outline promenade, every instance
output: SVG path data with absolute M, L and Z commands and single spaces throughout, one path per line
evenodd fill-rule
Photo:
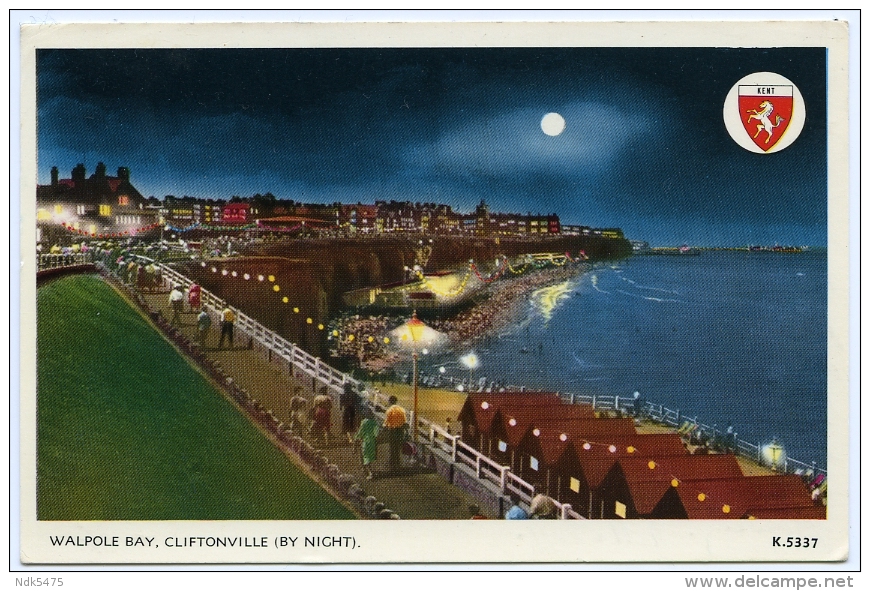
M 470 517 L 469 506 L 478 503 L 474 497 L 448 482 L 434 471 L 415 466 L 409 458 L 403 457 L 403 465 L 397 474 L 388 474 L 388 448 L 386 443 L 379 444 L 378 457 L 374 465 L 375 479 L 366 482 L 361 462 L 359 447 L 348 443 L 341 432 L 341 410 L 334 405 L 332 415 L 332 436 L 328 445 L 324 447 L 316 446 L 329 461 L 337 466 L 341 473 L 353 476 L 366 492 L 403 519 L 466 519 Z M 247 339 L 237 333 L 233 349 L 217 349 L 220 330 L 215 319 L 203 352 L 207 360 L 219 362 L 224 372 L 285 424 L 291 424 L 290 399 L 296 394 L 311 400 L 315 395 L 311 378 L 292 377 L 256 352 L 247 348 Z M 461 404 L 461 397 L 440 397 L 436 400 L 423 397 L 419 406 L 421 416 L 436 419 L 447 416 L 457 417 Z M 169 320 L 172 316 L 167 293 L 142 294 L 148 305 Z M 193 342 L 196 338 L 196 314 L 188 311 L 182 314 L 180 331 Z M 326 484 L 322 477 L 312 471 L 292 453 L 287 453 L 291 460 L 316 480 Z M 412 403 L 407 394 L 397 392 L 400 404 L 410 411 Z M 307 441 L 315 445 L 308 433 L 298 433 Z

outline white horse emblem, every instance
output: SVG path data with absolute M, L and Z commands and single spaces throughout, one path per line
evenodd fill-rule
M 776 114 L 776 124 L 772 123 L 769 116 L 773 113 L 774 107 L 771 102 L 765 100 L 759 106 L 759 110 L 751 109 L 746 112 L 751 113 L 746 123 L 750 123 L 754 119 L 760 121 L 756 128 L 757 130 L 752 139 L 756 139 L 763 129 L 767 134 L 767 138 L 764 143 L 769 143 L 773 134 L 773 129 L 779 126 L 785 119 L 781 116 Z

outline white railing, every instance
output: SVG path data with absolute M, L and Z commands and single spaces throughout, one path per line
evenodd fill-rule
M 658 423 L 674 428 L 679 428 L 685 421 L 694 426 L 694 430 L 700 431 L 706 434 L 712 442 L 718 442 L 722 445 L 729 445 L 736 454 L 754 461 L 765 466 L 762 450 L 764 446 L 760 443 L 752 443 L 738 438 L 736 434 L 729 434 L 719 429 L 717 425 L 709 425 L 699 422 L 697 417 L 690 418 L 683 415 L 682 411 L 670 409 L 660 404 L 644 402 L 639 409 L 633 397 L 625 397 L 601 395 L 587 395 L 561 394 L 562 398 L 573 404 L 590 404 L 597 410 L 617 410 L 635 416 L 644 416 Z M 815 462 L 809 464 L 786 456 L 781 467 L 782 472 L 799 470 L 803 473 L 810 471 L 813 475 L 826 474 L 826 470 L 818 468 Z
M 433 449 L 450 456 L 453 463 L 465 466 L 474 472 L 477 478 L 497 485 L 503 495 L 514 495 L 529 505 L 536 494 L 535 487 L 512 472 L 509 466 L 501 465 L 464 442 L 459 436 L 448 433 L 444 428 L 421 417 L 418 421 L 418 437 Z M 567 519 L 586 519 L 573 511 L 570 505 L 555 501 L 561 519 Z
M 57 254 L 42 254 L 38 255 L 37 264 L 37 271 L 88 264 L 94 262 L 94 258 L 91 252 L 83 253 Z
M 321 359 L 313 356 L 236 308 L 229 306 L 236 316 L 235 329 L 263 347 L 282 358 L 293 366 L 294 370 L 299 370 L 327 386 L 333 397 L 342 393 L 346 382 L 351 382 L 359 388 L 363 387 L 362 383 L 324 363 Z M 189 285 L 192 280 L 165 265 L 155 263 L 161 270 L 165 288 L 175 284 Z M 201 304 L 218 314 L 229 304 L 207 290 L 201 289 Z

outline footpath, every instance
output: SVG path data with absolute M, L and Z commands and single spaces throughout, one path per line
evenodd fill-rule
M 363 518 L 389 518 L 390 512 L 402 519 L 467 519 L 471 516 L 469 507 L 480 503 L 471 495 L 450 483 L 433 470 L 416 465 L 412 459 L 402 456 L 403 464 L 397 473 L 388 472 L 388 447 L 386 443 L 379 444 L 373 480 L 366 480 L 361 461 L 359 445 L 350 444 L 341 432 L 341 411 L 334 405 L 332 411 L 332 428 L 330 442 L 325 446 L 317 445 L 305 428 L 293 434 L 304 441 L 295 443 L 301 454 L 286 448 L 282 441 L 260 427 L 292 461 Z M 217 349 L 220 330 L 214 316 L 213 325 L 199 358 L 191 361 L 197 365 L 216 367 L 239 388 L 245 391 L 280 424 L 291 425 L 291 397 L 302 396 L 310 402 L 316 394 L 311 378 L 290 376 L 257 352 L 247 348 L 247 339 L 237 333 L 233 348 Z M 167 293 L 162 293 L 140 294 L 148 307 L 163 318 L 156 324 L 165 331 L 172 316 Z M 196 342 L 196 314 L 187 310 L 181 316 L 181 326 L 176 329 L 191 342 Z M 311 464 L 303 461 L 306 449 L 309 456 L 314 451 L 315 456 Z M 312 464 L 326 469 L 327 477 L 320 471 L 312 468 Z M 408 401 L 400 399 L 400 403 L 408 409 Z M 427 415 L 423 406 L 420 417 Z M 459 413 L 457 407 L 452 413 L 454 417 Z M 359 486 L 351 488 L 354 481 Z

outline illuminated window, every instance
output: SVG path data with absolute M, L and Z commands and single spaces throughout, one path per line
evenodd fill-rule
M 580 493 L 580 482 L 577 478 L 571 477 L 570 479 L 569 486 L 570 490 L 576 493 Z
M 615 501 L 615 514 L 619 517 L 625 519 L 627 515 L 626 516 L 627 506 L 619 501 Z
M 54 210 L 55 214 L 62 214 L 63 212 L 63 210 L 62 205 L 58 204 L 56 206 L 55 204 Z
M 51 216 L 46 209 L 42 208 L 41 208 L 37 210 L 37 220 L 50 220 Z
M 505 452 L 507 449 L 507 443 L 503 441 L 499 440 L 498 445 L 498 450 L 501 452 Z
M 111 216 L 111 206 L 109 205 L 100 205 L 99 208 L 99 215 L 102 216 Z
M 126 195 L 122 195 L 118 197 L 118 205 L 121 206 L 128 206 L 129 204 L 129 197 Z
M 530 468 L 533 470 L 538 471 L 539 469 L 539 462 L 537 458 L 530 456 Z

